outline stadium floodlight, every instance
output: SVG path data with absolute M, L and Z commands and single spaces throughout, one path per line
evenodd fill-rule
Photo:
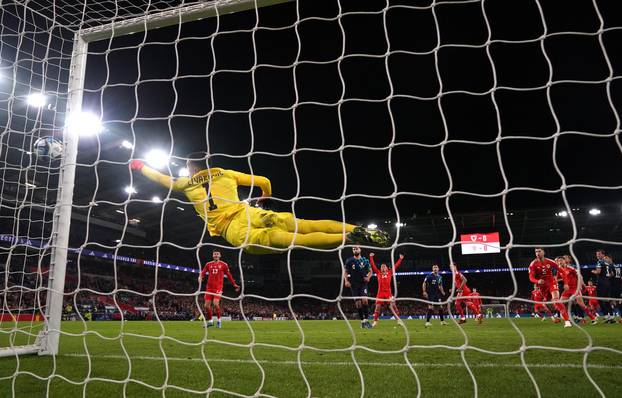
M 189 170 L 186 168 L 181 168 L 180 170 L 179 168 L 178 175 L 180 177 L 188 177 L 189 175 Z
M 371 223 L 367 225 L 367 228 L 371 230 L 374 230 L 378 228 L 378 226 L 376 224 L 372 223 Z
M 33 93 L 27 96 L 27 104 L 33 107 L 40 108 L 45 107 L 47 100 L 46 96 L 41 93 Z
M 137 192 L 133 186 L 126 186 L 124 189 L 124 191 L 128 194 L 133 194 L 137 193 Z
M 130 150 L 134 148 L 134 145 L 132 143 L 127 140 L 123 140 L 121 144 L 121 147 L 128 149 L 130 149 Z
M 169 160 L 169 155 L 163 151 L 158 149 L 150 151 L 146 156 L 145 160 L 148 165 L 156 169 L 162 169 L 168 164 Z
M 397 223 L 396 221 L 395 226 L 398 228 L 406 226 L 406 223 L 398 222 Z
M 180 206 L 176 207 L 177 209 L 181 211 L 185 211 L 186 210 L 182 207 L 178 207 Z
M 67 124 L 68 130 L 72 135 L 87 136 L 97 135 L 104 130 L 99 117 L 90 112 L 76 112 L 69 115 L 67 119 Z
M 125 214 L 123 210 L 120 210 L 118 209 L 114 211 L 116 211 L 116 212 L 121 214 Z
M 159 196 L 153 196 L 152 198 L 152 202 L 157 203 L 162 203 L 162 198 L 161 200 Z
M 601 214 L 601 210 L 596 208 L 593 208 L 589 210 L 589 214 L 593 216 L 596 216 Z
M 561 211 L 557 213 L 556 212 L 556 216 L 562 217 L 566 217 L 568 216 L 568 212 L 564 210 Z

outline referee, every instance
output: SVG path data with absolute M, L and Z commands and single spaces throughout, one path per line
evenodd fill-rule
M 432 268 L 432 272 L 427 275 L 426 276 L 422 285 L 423 297 L 433 303 L 428 304 L 428 309 L 426 315 L 426 320 L 425 327 L 431 326 L 430 321 L 434 307 L 438 307 L 438 313 L 441 321 L 441 325 L 446 325 L 444 318 L 444 311 L 442 305 L 432 304 L 441 302 L 445 292 L 442 283 L 442 277 L 439 273 L 439 266 L 435 264 Z
M 369 310 L 367 297 L 368 295 L 368 282 L 370 281 L 372 273 L 371 266 L 368 258 L 362 256 L 360 246 L 352 247 L 353 256 L 347 259 L 344 264 L 343 274 L 345 287 L 350 288 L 352 297 L 355 297 L 355 303 L 361 322 L 361 328 L 368 329 L 372 327 L 368 320 L 369 316 Z

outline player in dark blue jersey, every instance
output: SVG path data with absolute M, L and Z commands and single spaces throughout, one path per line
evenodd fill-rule
M 422 287 L 423 295 L 424 298 L 434 303 L 441 302 L 445 294 L 443 286 L 442 277 L 439 273 L 439 266 L 435 264 L 432 268 L 432 272 L 425 277 Z M 432 304 L 428 304 L 428 309 L 426 315 L 426 321 L 425 326 L 427 327 L 431 326 L 430 320 L 435 306 L 438 308 L 438 313 L 441 321 L 441 325 L 446 325 L 444 318 L 444 311 L 442 305 Z
M 597 276 L 597 291 L 596 295 L 600 298 L 609 298 L 611 293 L 611 280 L 612 268 L 610 258 L 608 262 L 608 257 L 603 249 L 596 250 L 596 257 L 597 259 L 596 268 L 591 272 Z M 600 299 L 600 307 L 605 317 L 604 323 L 611 323 L 616 322 L 613 313 L 612 302 L 608 300 L 604 300 Z
M 351 288 L 351 293 L 353 297 L 357 297 L 355 300 L 355 305 L 358 311 L 362 328 L 371 328 L 369 321 L 369 310 L 367 297 L 368 295 L 368 283 L 371 279 L 372 271 L 370 263 L 368 258 L 362 256 L 360 246 L 352 247 L 353 256 L 347 259 L 344 264 L 343 276 L 345 288 Z

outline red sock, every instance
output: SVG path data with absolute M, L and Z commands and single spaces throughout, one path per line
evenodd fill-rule
M 213 314 L 211 306 L 212 305 L 208 306 L 207 311 L 206 309 L 207 313 L 207 321 L 211 321 L 212 320 Z
M 400 315 L 400 314 L 399 310 L 395 307 L 394 309 L 393 307 L 394 314 L 398 319 Z
M 464 310 L 460 301 L 456 301 L 455 306 L 456 309 L 461 318 L 464 318 Z
M 478 316 L 481 314 L 479 310 L 478 306 L 474 305 L 472 302 L 467 302 L 467 304 L 468 308 L 472 310 L 475 315 Z
M 589 307 L 583 306 L 582 308 L 587 315 L 588 315 L 591 320 L 595 320 L 596 318 L 593 312 Z
M 379 317 L 379 312 L 377 311 L 375 311 L 373 315 L 374 321 L 378 321 Z
M 555 307 L 560 313 L 565 322 L 569 320 L 569 317 L 566 306 L 560 303 L 555 303 L 554 305 Z
M 221 311 L 220 306 L 216 306 L 216 314 L 219 321 L 221 318 Z

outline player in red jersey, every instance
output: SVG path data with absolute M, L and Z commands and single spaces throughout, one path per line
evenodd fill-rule
M 599 301 L 594 297 L 597 297 L 597 286 L 594 285 L 592 280 L 589 280 L 587 285 L 584 289 L 587 294 L 589 298 L 588 300 L 588 304 L 591 310 L 597 315 L 598 313 L 599 305 Z
M 392 293 L 391 284 L 393 273 L 397 271 L 405 255 L 400 254 L 398 259 L 395 263 L 394 269 L 389 268 L 386 263 L 382 263 L 379 270 L 377 267 L 374 260 L 374 253 L 370 253 L 369 257 L 372 268 L 377 277 L 378 285 L 378 289 L 374 314 L 374 320 L 371 327 L 377 326 L 380 310 L 384 304 L 388 303 L 391 311 L 399 323 L 401 321 L 399 317 L 399 312 L 396 306 Z
M 543 304 L 544 298 L 540 289 L 538 285 L 534 284 L 533 290 L 531 294 L 531 298 L 534 302 L 534 311 L 536 316 L 540 316 L 540 311 L 544 311 L 548 316 L 550 316 L 552 320 L 554 317 L 547 305 Z M 541 317 L 543 321 L 547 318 L 544 316 Z
M 597 324 L 596 317 L 592 310 L 586 306 L 581 295 L 581 289 L 584 285 L 581 275 L 572 265 L 572 258 L 569 254 L 556 258 L 556 263 L 559 265 L 558 274 L 562 278 L 564 285 L 564 291 L 561 296 L 562 300 L 570 300 L 570 304 L 573 301 L 572 296 L 574 296 L 574 300 L 583 310 L 587 314 L 591 320 L 593 325 Z
M 477 310 L 481 316 L 482 320 L 483 319 L 483 315 L 481 312 L 481 307 L 482 303 L 479 292 L 478 292 L 476 288 L 473 288 L 470 296 L 471 298 L 471 302 L 472 302 L 475 307 L 476 305 Z
M 462 305 L 463 300 L 465 304 L 476 316 L 478 323 L 482 323 L 482 315 L 480 311 L 470 298 L 472 293 L 467 284 L 467 278 L 461 273 L 459 271 L 455 262 L 450 265 L 453 275 L 454 285 L 456 293 L 455 307 L 460 316 L 459 324 L 465 323 L 466 319 Z
M 559 291 L 557 281 L 551 272 L 558 269 L 557 263 L 550 259 L 546 258 L 544 249 L 540 247 L 535 247 L 535 254 L 536 257 L 529 266 L 529 278 L 532 283 L 538 284 L 544 300 L 545 301 L 549 300 L 549 295 L 554 306 L 560 313 L 563 319 L 567 322 L 565 325 L 569 324 L 569 317 L 568 312 L 565 306 L 559 302 Z
M 213 326 L 213 322 L 212 303 L 216 312 L 217 318 L 217 327 L 221 328 L 221 315 L 220 302 L 223 289 L 224 277 L 225 273 L 233 286 L 236 292 L 240 290 L 240 288 L 236 283 L 226 262 L 220 261 L 221 255 L 219 251 L 215 250 L 213 253 L 213 261 L 209 262 L 205 265 L 198 278 L 199 283 L 200 285 L 207 273 L 208 279 L 205 292 L 205 309 L 208 322 L 206 327 Z

